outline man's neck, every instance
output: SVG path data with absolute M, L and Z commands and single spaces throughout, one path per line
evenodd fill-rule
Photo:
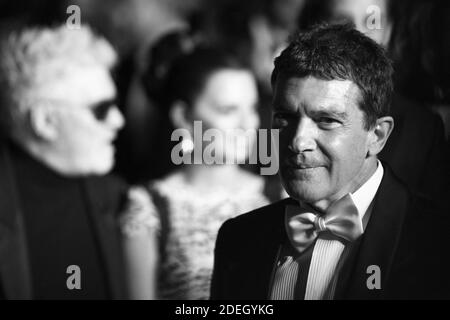
M 65 160 L 61 158 L 58 154 L 49 149 L 44 146 L 30 142 L 19 142 L 18 143 L 16 139 L 16 144 L 18 144 L 20 148 L 30 156 L 37 161 L 42 164 L 50 170 L 61 176 L 66 177 L 75 177 L 75 175 L 68 171 L 67 168 L 68 167 L 65 163 Z

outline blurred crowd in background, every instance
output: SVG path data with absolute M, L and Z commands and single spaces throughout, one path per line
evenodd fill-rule
M 66 10 L 70 4 L 81 8 L 81 22 L 108 40 L 117 51 L 119 61 L 113 71 L 117 92 L 117 103 L 125 121 L 116 141 L 116 163 L 113 171 L 129 184 L 150 183 L 149 188 L 158 217 L 153 227 L 166 243 L 160 247 L 162 267 L 167 272 L 158 279 L 158 296 L 166 298 L 206 298 L 210 282 L 200 280 L 210 276 L 215 235 L 220 224 L 229 217 L 286 197 L 277 176 L 259 177 L 254 175 L 261 165 L 246 165 L 234 171 L 217 174 L 209 171 L 195 173 L 195 179 L 184 181 L 192 172 L 179 176 L 172 174 L 176 168 L 171 159 L 171 151 L 175 144 L 170 137 L 175 128 L 189 127 L 189 121 L 201 120 L 212 128 L 241 128 L 246 129 L 271 128 L 271 76 L 274 58 L 286 47 L 291 33 L 307 29 L 318 23 L 350 23 L 385 48 L 394 63 L 395 92 L 392 111 L 395 121 L 395 131 L 381 156 L 410 188 L 434 199 L 445 199 L 449 189 L 450 91 L 450 3 L 444 0 L 230 0 L 70 0 L 0 0 L 0 36 L 27 26 L 51 26 L 65 23 L 70 15 Z M 148 292 L 135 281 L 136 297 L 154 297 L 154 292 Z M 197 239 L 186 240 L 203 227 L 208 231 Z M 166 229 L 164 216 L 174 220 L 170 234 Z M 193 223 L 192 214 L 200 215 L 204 211 L 205 217 Z M 184 261 L 195 258 L 203 260 L 196 264 Z M 191 250 L 187 258 L 183 255 L 184 250 Z M 155 281 L 148 279 L 140 284 Z M 206 196 L 209 203 L 202 202 Z
M 117 171 L 132 183 L 162 177 L 172 169 L 167 153 L 170 148 L 165 110 L 168 106 L 161 106 L 157 96 L 161 91 L 164 69 L 176 55 L 199 43 L 211 43 L 232 54 L 251 69 L 258 82 L 259 102 L 258 110 L 261 118 L 261 127 L 266 128 L 270 126 L 270 76 L 273 65 L 273 60 L 286 44 L 290 33 L 307 28 L 322 21 L 335 22 L 346 20 L 353 22 L 358 29 L 367 34 L 387 49 L 395 64 L 395 80 L 397 92 L 426 110 L 440 115 L 445 125 L 447 139 L 450 134 L 450 21 L 447 17 L 450 11 L 448 1 L 438 0 L 429 1 L 385 0 L 269 0 L 251 1 L 221 0 L 215 1 L 193 0 L 158 0 L 68 1 L 47 0 L 43 1 L 2 1 L 0 9 L 2 33 L 21 24 L 35 24 L 50 25 L 60 22 L 65 22 L 69 15 L 65 10 L 71 3 L 81 7 L 81 21 L 90 25 L 96 31 L 107 38 L 118 51 L 120 59 L 116 74 L 121 109 L 126 119 L 126 125 L 119 138 Z M 368 20 L 378 12 L 367 10 L 373 4 L 380 9 L 381 29 Z

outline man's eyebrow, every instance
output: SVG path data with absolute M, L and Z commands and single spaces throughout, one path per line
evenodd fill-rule
M 336 117 L 342 119 L 347 119 L 348 117 L 348 113 L 344 111 L 340 111 L 336 109 L 328 107 L 329 108 L 326 108 L 322 107 L 317 110 L 313 110 L 309 112 L 311 115 L 318 116 L 331 116 Z

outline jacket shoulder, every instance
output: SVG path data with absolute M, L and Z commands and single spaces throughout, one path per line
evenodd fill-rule
M 263 235 L 269 231 L 272 231 L 283 223 L 285 206 L 288 204 L 295 203 L 295 200 L 288 198 L 254 210 L 225 221 L 219 231 L 219 235 L 225 236 L 228 235 L 235 240 L 240 242 L 244 236 L 246 238 L 251 234 L 252 237 L 256 237 L 259 235 Z

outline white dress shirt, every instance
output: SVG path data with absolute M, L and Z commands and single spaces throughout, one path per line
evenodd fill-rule
M 305 300 L 329 300 L 333 299 L 339 273 L 348 252 L 343 255 L 344 250 L 346 246 L 344 242 L 334 239 L 327 239 L 319 235 L 314 247 L 308 278 L 305 295 Z M 378 165 L 374 174 L 355 192 L 349 194 L 358 211 L 362 222 L 377 192 L 383 176 L 384 170 L 380 161 L 378 161 Z

